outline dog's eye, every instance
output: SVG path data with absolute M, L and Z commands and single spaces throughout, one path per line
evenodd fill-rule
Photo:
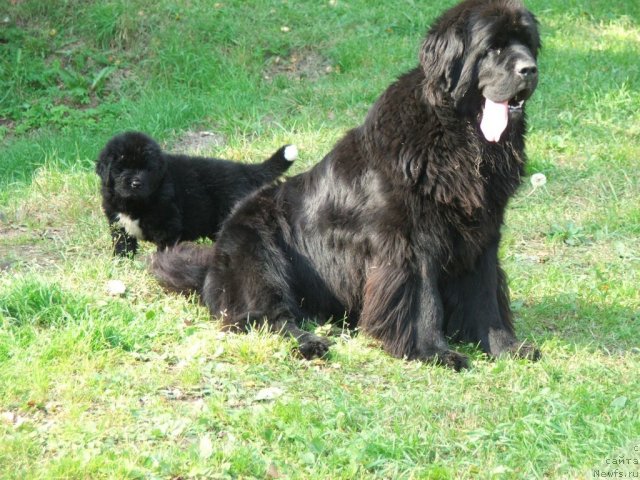
M 489 50 L 489 52 L 494 54 L 495 55 L 500 55 L 502 51 L 502 49 L 498 47 L 494 47 Z

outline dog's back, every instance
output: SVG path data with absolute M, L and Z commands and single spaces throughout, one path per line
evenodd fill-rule
M 247 164 L 214 158 L 190 157 L 179 155 L 167 155 L 170 180 L 173 184 L 175 201 L 182 215 L 182 234 L 180 240 L 194 240 L 201 237 L 207 237 L 214 239 L 224 220 L 238 201 L 261 187 L 274 181 L 287 171 L 297 157 L 297 148 L 293 145 L 285 145 L 276 151 L 270 158 L 259 164 Z

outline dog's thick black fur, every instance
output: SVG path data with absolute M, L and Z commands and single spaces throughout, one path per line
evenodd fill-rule
M 138 240 L 146 240 L 155 243 L 161 250 L 180 241 L 193 240 L 203 237 L 214 239 L 224 219 L 239 200 L 260 187 L 273 181 L 288 169 L 298 153 L 294 146 L 283 146 L 269 159 L 260 164 L 242 164 L 226 160 L 170 154 L 162 151 L 159 145 L 147 135 L 139 132 L 126 132 L 112 138 L 100 153 L 95 169 L 101 180 L 102 206 L 111 228 L 115 255 L 135 254 Z
M 524 146 L 525 120 L 523 106 L 538 84 L 536 60 L 540 42 L 536 19 L 516 0 L 468 0 L 449 10 L 433 24 L 420 50 L 420 66 L 404 75 L 385 91 L 369 112 L 363 124 L 347 133 L 327 156 L 310 171 L 258 191 L 240 203 L 225 223 L 214 248 L 184 244 L 173 250 L 156 255 L 151 267 L 163 285 L 178 291 L 197 290 L 214 316 L 222 315 L 225 325 L 241 327 L 266 320 L 273 329 L 295 336 L 306 359 L 326 354 L 329 341 L 299 328 L 302 319 L 342 318 L 345 313 L 351 325 L 380 340 L 385 350 L 394 356 L 436 362 L 458 369 L 468 366 L 467 357 L 449 349 L 446 338 L 477 344 L 492 357 L 505 353 L 535 359 L 540 355 L 536 348 L 515 338 L 506 280 L 497 256 L 505 206 L 521 181 L 525 160 Z

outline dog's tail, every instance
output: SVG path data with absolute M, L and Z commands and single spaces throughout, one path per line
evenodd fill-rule
M 201 295 L 207 273 L 212 264 L 214 251 L 210 245 L 201 245 L 185 242 L 156 253 L 152 256 L 149 267 L 151 271 L 161 285 L 168 290 L 184 294 L 189 294 L 195 292 Z
M 275 152 L 270 158 L 259 164 L 251 165 L 253 171 L 251 177 L 254 182 L 260 186 L 276 180 L 281 175 L 289 169 L 298 156 L 298 150 L 296 145 L 284 145 Z

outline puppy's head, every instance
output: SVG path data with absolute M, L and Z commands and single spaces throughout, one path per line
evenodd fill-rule
M 96 172 L 101 179 L 102 185 L 110 189 L 119 197 L 124 199 L 141 200 L 148 198 L 159 187 L 166 172 L 166 161 L 159 145 L 147 135 L 139 132 L 125 132 L 114 137 L 109 141 L 99 155 L 96 166 Z

